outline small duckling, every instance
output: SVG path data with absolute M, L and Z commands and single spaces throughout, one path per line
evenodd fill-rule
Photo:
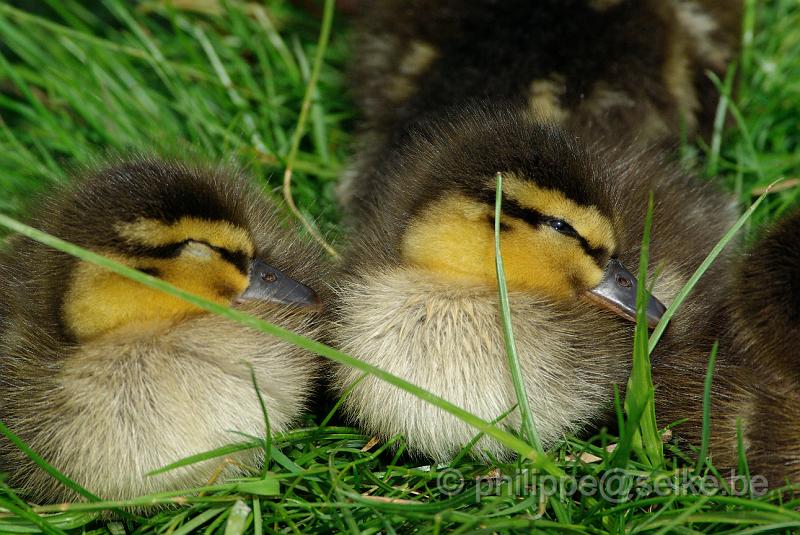
M 288 429 L 298 418 L 310 398 L 318 369 L 316 357 L 287 343 L 199 309 L 182 301 L 27 239 L 16 238 L 0 259 L 0 420 L 61 472 L 104 499 L 116 500 L 205 484 L 221 463 L 215 459 L 150 477 L 145 474 L 181 459 L 242 440 L 238 433 L 263 437 L 265 424 L 251 375 L 253 370 L 274 433 Z M 319 252 L 300 240 L 261 193 L 236 171 L 144 158 L 111 163 L 44 201 L 30 224 L 220 304 L 230 305 L 307 336 L 317 334 L 319 301 L 312 287 L 318 287 L 326 269 Z M 38 503 L 77 498 L 33 464 L 9 442 L 0 439 L 0 471 L 8 475 L 7 482 Z M 260 454 L 250 451 L 234 456 L 239 466 L 258 464 Z M 241 468 L 228 466 L 222 473 L 227 477 L 243 472 Z
M 736 437 L 737 419 L 741 424 L 750 473 L 766 476 L 771 486 L 800 482 L 800 322 L 800 212 L 795 212 L 768 228 L 738 263 L 734 290 L 730 295 L 728 307 L 730 318 L 722 347 L 733 355 L 734 368 L 715 375 L 712 428 L 717 435 L 714 441 L 714 461 L 722 466 L 735 466 L 737 461 Z M 690 437 L 699 437 L 699 431 L 693 423 L 700 419 L 694 418 L 685 424 L 682 433 Z M 665 416 L 678 419 L 679 406 L 664 408 Z
M 796 211 L 778 222 L 754 245 L 749 254 L 741 263 L 737 278 L 737 290 L 733 297 L 732 313 L 737 347 L 741 348 L 748 357 L 747 365 L 758 367 L 766 373 L 800 379 L 800 358 L 796 358 L 800 350 L 800 212 Z
M 800 211 L 774 224 L 739 260 L 733 288 L 727 300 L 728 319 L 719 334 L 721 357 L 715 366 L 712 393 L 711 427 L 712 433 L 712 460 L 718 468 L 736 467 L 738 463 L 737 429 L 740 424 L 750 475 L 765 477 L 772 487 L 791 482 L 800 482 L 800 352 L 800 221 Z M 658 408 L 662 423 L 687 420 L 675 429 L 687 443 L 699 445 L 701 437 L 703 374 L 685 364 L 694 360 L 685 356 L 673 362 L 671 371 L 655 366 L 655 380 L 661 375 L 662 402 Z
M 357 26 L 351 87 L 363 117 L 361 143 L 355 164 L 339 188 L 346 205 L 354 193 L 370 185 L 359 181 L 364 172 L 413 129 L 417 122 L 448 108 L 458 109 L 483 98 L 508 106 L 579 132 L 583 139 L 627 139 L 646 145 L 677 140 L 682 130 L 688 135 L 710 132 L 719 95 L 707 74 L 710 70 L 723 80 L 728 62 L 738 53 L 742 0 L 548 0 L 533 2 L 526 0 L 375 0 L 365 7 Z
M 624 266 L 637 266 L 649 191 L 655 198 L 650 254 L 651 273 L 658 273 L 647 313 L 652 324 L 735 219 L 735 204 L 712 186 L 689 177 L 653 153 L 630 153 L 618 147 L 588 147 L 557 127 L 531 121 L 525 113 L 491 104 L 446 113 L 418 130 L 361 179 L 371 186 L 359 200 L 358 227 L 338 283 L 332 337 L 344 351 L 404 378 L 490 421 L 509 411 L 517 403 L 504 349 L 498 309 L 494 253 L 495 173 L 504 176 L 501 228 L 501 243 L 518 352 L 539 435 L 545 444 L 604 420 L 613 398 L 613 384 L 624 388 L 630 369 L 633 325 L 629 320 L 635 307 L 636 279 Z M 368 432 L 384 438 L 404 434 L 409 452 L 439 461 L 447 461 L 475 436 L 474 428 L 410 395 L 367 376 L 345 399 L 345 412 Z M 665 338 L 672 341 L 654 354 L 654 363 L 667 368 L 687 348 L 710 346 L 714 339 L 699 340 L 698 332 L 716 332 L 729 282 L 724 252 L 677 314 Z M 483 459 L 509 456 L 499 444 L 483 438 L 472 453 Z M 359 377 L 358 372 L 339 366 L 334 383 L 339 393 Z M 517 430 L 520 418 L 515 410 L 502 423 Z M 707 350 L 695 365 L 704 370 Z

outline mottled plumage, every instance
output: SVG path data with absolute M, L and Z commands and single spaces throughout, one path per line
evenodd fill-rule
M 352 89 L 363 116 L 361 145 L 354 166 L 341 187 L 346 201 L 352 191 L 368 188 L 361 175 L 414 130 L 414 125 L 448 108 L 458 109 L 483 98 L 580 131 L 587 139 L 623 137 L 644 144 L 677 140 L 682 127 L 689 134 L 710 131 L 718 99 L 716 89 L 706 74 L 709 70 L 724 79 L 727 64 L 737 53 L 740 30 L 741 0 L 549 0 L 533 2 L 526 0 L 377 0 L 366 4 L 357 26 L 352 67 Z
M 494 175 L 502 172 L 511 191 L 524 192 L 504 204 L 501 238 L 508 279 L 515 336 L 530 403 L 543 443 L 607 422 L 615 384 L 623 391 L 630 369 L 633 325 L 585 299 L 595 271 L 610 256 L 636 272 L 648 192 L 656 199 L 649 253 L 654 296 L 668 304 L 736 218 L 733 199 L 678 168 L 667 148 L 682 132 L 707 132 L 718 99 L 705 71 L 722 75 L 737 49 L 742 2 L 578 0 L 563 2 L 382 0 L 371 3 L 358 26 L 352 84 L 363 118 L 359 150 L 341 191 L 354 233 L 338 282 L 332 333 L 337 345 L 357 356 L 413 382 L 491 421 L 516 404 L 501 336 L 495 282 L 487 265 L 493 258 Z M 715 340 L 720 345 L 712 392 L 712 454 L 719 469 L 737 466 L 737 421 L 741 422 L 752 474 L 766 475 L 774 485 L 786 477 L 799 481 L 797 365 L 800 263 L 800 216 L 782 223 L 744 257 L 735 242 L 727 247 L 679 309 L 652 356 L 656 409 L 661 426 L 688 419 L 674 430 L 677 440 L 697 445 L 701 439 L 703 386 L 709 353 Z M 447 462 L 476 434 L 472 428 L 420 400 L 368 376 L 347 397 L 344 411 L 367 431 L 384 438 L 403 433 L 410 453 Z M 506 457 L 510 452 L 484 437 L 471 453 L 479 457 Z M 335 388 L 340 393 L 360 375 L 337 366 Z M 517 430 L 520 418 L 513 411 L 504 423 Z
M 416 383 L 492 421 L 516 403 L 502 343 L 494 282 L 456 282 L 404 259 L 403 240 L 420 213 L 440 200 L 461 192 L 484 189 L 493 197 L 494 174 L 499 171 L 558 191 L 582 205 L 596 206 L 610 217 L 618 246 L 614 254 L 635 273 L 649 191 L 654 192 L 655 206 L 650 254 L 651 269 L 659 274 L 652 293 L 667 305 L 734 220 L 735 206 L 724 194 L 684 173 L 656 153 L 632 153 L 618 147 L 587 146 L 551 126 L 536 124 L 517 113 L 486 105 L 449 115 L 417 132 L 409 142 L 389 153 L 383 163 L 362 177 L 372 186 L 356 199 L 357 228 L 338 283 L 333 336 L 340 348 Z M 537 293 L 517 290 L 510 293 L 515 332 L 531 403 L 543 440 L 549 444 L 566 433 L 603 422 L 611 403 L 614 383 L 624 389 L 630 367 L 633 325 L 586 300 L 579 292 L 566 299 L 552 299 Z M 345 403 L 345 410 L 364 428 L 383 437 L 404 432 L 411 452 L 444 460 L 450 458 L 475 432 L 468 426 L 421 401 L 369 377 L 358 386 Z M 654 357 L 656 371 L 684 358 L 683 352 L 698 350 L 694 364 L 702 369 L 714 336 L 721 326 L 725 289 L 730 287 L 728 253 L 724 253 L 679 312 Z M 336 377 L 339 390 L 357 378 L 359 373 L 339 367 Z M 479 445 L 502 457 L 503 451 L 497 444 Z M 527 253 L 535 258 L 543 252 L 531 249 Z M 508 419 L 514 427 L 517 413 Z M 659 404 L 670 401 L 659 396 Z
M 104 499 L 125 499 L 148 493 L 205 484 L 219 466 L 219 461 L 209 461 L 148 478 L 144 474 L 183 458 L 242 440 L 232 430 L 261 437 L 266 429 L 250 373 L 251 365 L 267 407 L 273 432 L 285 430 L 295 422 L 313 394 L 319 364 L 315 357 L 275 338 L 202 311 L 27 239 L 15 238 L 0 258 L 0 300 L 3 304 L 0 326 L 0 418 L 25 442 L 59 470 Z M 292 277 L 318 288 L 326 270 L 318 251 L 301 241 L 259 190 L 235 170 L 141 158 L 116 162 L 99 168 L 49 196 L 35 211 L 30 224 L 58 237 L 132 265 L 188 289 L 207 290 L 219 303 L 240 302 L 235 285 L 246 280 L 249 261 L 244 249 Z M 0 471 L 8 474 L 8 483 L 34 501 L 68 500 L 76 497 L 38 468 L 10 443 L 0 438 Z M 311 337 L 318 331 L 318 316 L 310 310 L 250 299 L 237 307 Z M 251 465 L 258 463 L 259 451 L 253 450 L 233 456 L 237 461 Z M 227 466 L 222 475 L 238 474 L 240 468 Z M 90 303 L 83 310 L 72 305 L 75 301 Z

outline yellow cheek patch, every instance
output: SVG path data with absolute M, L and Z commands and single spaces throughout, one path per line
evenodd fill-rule
M 164 322 L 174 322 L 204 311 L 180 299 L 147 287 L 92 264 L 81 262 L 76 268 L 65 296 L 63 312 L 67 326 L 79 340 L 88 340 L 124 327 L 141 327 Z M 190 254 L 168 259 L 135 259 L 106 254 L 110 258 L 135 268 L 146 270 L 157 270 L 159 277 L 182 289 L 221 304 L 230 304 L 232 298 L 244 291 L 248 284 L 248 278 L 231 265 L 215 255 L 203 261 Z
M 546 215 L 564 219 L 594 248 L 603 247 L 610 252 L 615 251 L 616 245 L 612 222 L 594 206 L 579 205 L 557 190 L 539 187 L 534 184 L 507 174 L 504 178 L 503 192 L 507 197 L 515 200 L 522 206 Z
M 435 204 L 424 212 L 407 230 L 403 243 L 403 256 L 406 261 L 446 280 L 468 284 L 496 285 L 494 234 L 492 220 L 493 210 L 488 206 L 462 196 L 454 196 Z M 501 235 L 501 250 L 509 289 L 538 292 L 556 299 L 564 299 L 575 295 L 577 288 L 591 287 L 600 282 L 602 271 L 575 240 L 561 236 L 549 229 L 536 229 L 512 218 L 504 217 L 502 221 L 506 228 Z
M 405 235 L 403 243 L 403 255 L 405 260 L 436 273 L 467 280 L 485 280 L 489 274 L 486 263 L 486 255 L 493 252 L 489 247 L 493 243 L 487 242 L 490 212 L 487 207 L 461 196 L 454 196 L 437 203 L 429 209 L 410 226 Z
M 132 223 L 118 225 L 115 229 L 122 238 L 135 244 L 156 247 L 180 243 L 188 240 L 199 241 L 234 252 L 239 251 L 249 256 L 254 255 L 254 245 L 247 232 L 243 229 L 228 222 L 207 220 L 193 217 L 185 217 L 171 224 L 158 220 L 141 218 Z

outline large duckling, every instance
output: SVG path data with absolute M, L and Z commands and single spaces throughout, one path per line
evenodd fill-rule
M 684 174 L 653 153 L 630 153 L 615 147 L 588 147 L 558 128 L 531 121 L 525 113 L 489 104 L 446 113 L 413 133 L 360 180 L 371 185 L 359 202 L 358 228 L 338 284 L 333 338 L 344 351 L 400 376 L 490 421 L 509 411 L 516 403 L 500 328 L 494 259 L 495 173 L 504 174 L 501 243 L 521 366 L 538 431 L 545 445 L 603 419 L 611 405 L 613 384 L 624 388 L 630 368 L 633 326 L 629 320 L 635 303 L 636 271 L 649 191 L 655 200 L 649 264 L 657 274 L 647 312 L 653 323 L 735 219 L 735 204 L 713 187 Z M 411 453 L 446 462 L 476 435 L 470 426 L 410 395 L 367 376 L 345 400 L 345 412 L 367 431 L 382 437 L 404 434 Z M 729 281 L 724 254 L 700 283 L 673 321 L 662 349 L 653 357 L 657 367 L 679 358 L 686 347 L 697 348 L 701 376 L 713 338 L 697 334 L 717 332 Z M 476 445 L 475 456 L 503 458 L 508 452 L 486 438 Z M 339 366 L 335 381 L 339 393 L 360 376 L 358 372 Z M 519 426 L 516 410 L 504 420 L 513 429 Z
M 354 192 L 371 186 L 360 180 L 364 171 L 410 131 L 417 122 L 448 107 L 458 109 L 476 100 L 488 99 L 577 130 L 587 139 L 624 137 L 643 144 L 677 140 L 682 131 L 689 136 L 696 132 L 707 133 L 712 125 L 719 94 L 706 74 L 711 71 L 722 79 L 728 64 L 738 50 L 742 0 L 566 0 L 529 1 L 525 0 L 377 0 L 366 4 L 357 26 L 351 86 L 363 116 L 363 133 L 354 168 L 340 189 L 346 203 Z
M 206 484 L 221 464 L 213 460 L 150 477 L 145 474 L 178 460 L 241 440 L 239 433 L 263 437 L 265 424 L 251 376 L 252 370 L 266 406 L 272 432 L 284 431 L 296 421 L 310 398 L 319 367 L 315 357 L 287 343 L 198 309 L 187 303 L 30 240 L 16 238 L 0 259 L 0 300 L 3 304 L 0 326 L 0 417 L 8 427 L 61 472 L 104 499 L 125 499 L 154 492 Z M 142 158 L 114 163 L 92 173 L 44 201 L 30 224 L 64 239 L 102 254 L 220 304 L 231 305 L 305 335 L 316 335 L 319 300 L 314 291 L 324 274 L 320 253 L 300 240 L 262 193 L 235 171 Z M 5 440 L 0 441 L 0 472 L 29 499 L 42 502 L 75 498 Z M 240 467 L 258 464 L 258 452 L 234 456 Z M 242 473 L 239 467 L 228 466 L 223 475 Z
M 615 384 L 623 388 L 629 374 L 633 327 L 630 320 L 637 281 L 625 267 L 637 265 L 648 192 L 656 197 L 649 265 L 657 275 L 648 309 L 651 325 L 734 220 L 736 209 L 730 198 L 676 168 L 667 155 L 646 148 L 707 127 L 715 104 L 703 71 L 722 73 L 737 47 L 740 2 L 573 1 L 565 2 L 445 2 L 381 0 L 370 4 L 359 25 L 352 85 L 364 119 L 357 159 L 342 188 L 355 232 L 337 291 L 335 341 L 346 351 L 405 378 L 490 421 L 509 411 L 516 403 L 499 325 L 494 260 L 495 173 L 505 175 L 501 242 L 522 371 L 539 433 L 545 444 L 604 420 Z M 345 412 L 368 431 L 382 437 L 405 434 L 410 452 L 445 462 L 473 438 L 475 430 L 414 397 L 366 377 L 345 400 Z M 727 251 L 699 283 L 672 323 L 654 357 L 654 377 L 693 395 L 715 337 L 725 326 L 732 275 Z M 485 438 L 472 451 L 477 457 L 503 457 L 509 452 Z M 339 366 L 334 383 L 341 393 L 359 374 Z M 672 402 L 661 388 L 656 399 L 659 408 Z M 504 420 L 514 430 L 520 425 L 516 411 Z M 719 366 L 736 365 L 728 351 Z M 694 373 L 684 380 L 677 368 Z

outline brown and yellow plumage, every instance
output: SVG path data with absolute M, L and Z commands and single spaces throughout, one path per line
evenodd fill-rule
M 190 304 L 28 239 L 16 238 L 0 258 L 0 413 L 5 424 L 56 468 L 102 498 L 114 500 L 206 483 L 218 467 L 212 460 L 149 477 L 145 474 L 188 456 L 217 448 L 237 440 L 231 431 L 263 436 L 265 423 L 251 376 L 251 368 L 268 410 L 272 431 L 286 430 L 297 419 L 312 397 L 319 367 L 315 357 L 284 342 L 203 311 Z M 31 224 L 49 233 L 167 281 L 180 288 L 311 336 L 318 332 L 317 300 L 312 291 L 289 277 L 319 288 L 326 271 L 318 250 L 299 240 L 268 200 L 235 170 L 141 158 L 109 163 L 50 195 L 34 212 Z M 39 502 L 76 498 L 6 440 L 0 438 L 0 471 L 28 498 Z M 253 465 L 259 454 L 251 451 L 235 455 L 237 462 Z M 222 473 L 229 476 L 240 470 L 229 464 Z
M 619 305 L 615 316 L 587 298 L 615 265 L 636 265 L 648 192 L 655 198 L 649 262 L 657 276 L 652 294 L 668 304 L 735 219 L 733 200 L 675 166 L 669 153 L 652 147 L 667 147 L 682 134 L 707 133 L 718 98 L 706 71 L 722 76 L 738 48 L 741 1 L 669 1 L 575 0 L 563 1 L 372 1 L 358 25 L 352 83 L 362 116 L 359 152 L 341 190 L 354 233 L 336 295 L 334 339 L 342 347 L 491 421 L 510 410 L 516 402 L 500 334 L 494 270 L 494 178 L 498 172 L 505 176 L 501 240 L 523 377 L 540 436 L 546 444 L 605 422 L 615 384 L 622 387 L 629 371 L 633 329 Z M 652 356 L 657 410 L 661 425 L 689 419 L 675 430 L 679 440 L 697 444 L 701 436 L 703 385 L 708 357 L 715 340 L 720 344 L 712 396 L 712 453 L 718 468 L 737 466 L 737 426 L 740 421 L 752 473 L 767 475 L 774 485 L 786 477 L 800 482 L 797 395 L 797 320 L 800 315 L 797 242 L 800 216 L 785 221 L 742 257 L 740 247 L 730 245 L 688 296 Z M 469 427 L 413 397 L 368 378 L 359 383 L 344 404 L 347 413 L 370 432 L 386 437 L 403 432 L 410 452 L 447 461 L 476 434 Z M 509 452 L 484 437 L 472 451 L 477 457 L 502 457 Z M 335 384 L 341 392 L 358 375 L 338 367 Z M 517 429 L 520 417 L 513 411 L 504 422 Z

